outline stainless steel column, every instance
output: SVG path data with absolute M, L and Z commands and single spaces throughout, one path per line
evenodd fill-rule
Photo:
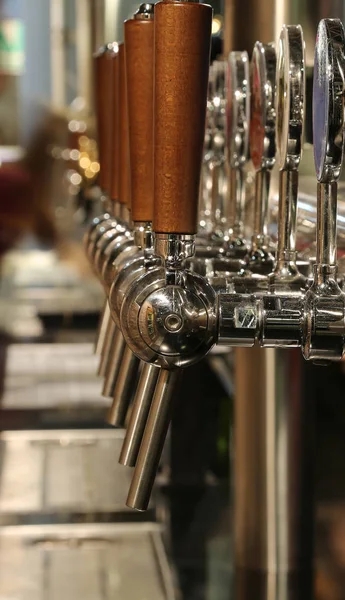
M 236 349 L 236 372 L 234 470 L 234 498 L 235 558 L 236 568 L 243 571 L 280 573 L 298 577 L 299 573 L 312 574 L 313 487 L 313 407 L 307 405 L 304 397 L 302 380 L 303 362 L 299 350 L 267 349 Z

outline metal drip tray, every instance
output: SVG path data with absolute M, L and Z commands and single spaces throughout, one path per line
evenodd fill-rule
M 30 429 L 50 427 L 79 427 L 91 423 L 101 428 L 105 421 L 105 416 L 110 402 L 109 398 L 104 398 L 101 394 L 103 380 L 96 376 L 99 358 L 94 355 L 93 344 L 18 344 L 8 347 L 5 390 L 1 403 L 0 428 L 5 429 Z M 16 417 L 17 412 L 21 413 L 20 418 Z
M 99 360 L 94 354 L 94 349 L 93 344 L 85 343 L 83 344 L 14 344 L 9 346 L 7 356 L 7 374 L 9 378 L 15 378 L 19 376 L 29 376 L 42 379 L 60 378 L 63 373 L 63 377 L 76 378 L 83 376 L 93 378 L 96 372 Z
M 4 600 L 58 600 L 174 600 L 175 596 L 170 572 L 161 539 L 159 526 L 143 523 L 139 524 L 99 525 L 67 525 L 12 527 L 5 527 L 0 530 L 0 598 Z
M 12 525 L 16 524 L 76 522 L 132 520 L 148 520 L 148 516 L 130 510 L 124 506 L 132 475 L 132 470 L 118 465 L 118 459 L 125 431 L 108 429 L 110 430 L 13 431 L 0 433 L 0 524 Z

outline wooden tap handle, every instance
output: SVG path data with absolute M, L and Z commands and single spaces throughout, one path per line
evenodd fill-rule
M 154 124 L 154 210 L 153 230 L 158 233 L 194 234 L 197 230 L 197 219 L 199 188 L 205 125 L 211 36 L 212 10 L 210 6 L 193 2 L 182 2 L 174 0 L 165 0 L 155 5 L 155 40 L 154 57 L 155 61 Z
M 154 34 L 154 18 L 146 19 L 135 18 L 125 22 L 126 66 L 128 101 L 129 135 L 130 168 L 131 184 L 131 213 L 133 222 L 148 222 L 153 220 L 153 89 L 153 56 Z
M 120 142 L 118 168 L 119 184 L 119 199 L 120 203 L 125 205 L 130 209 L 130 181 L 129 158 L 129 145 L 128 122 L 127 91 L 125 60 L 125 44 L 123 43 L 119 45 L 119 138 Z
M 100 166 L 100 174 L 99 181 L 101 190 L 111 195 L 112 147 L 112 120 L 113 84 L 114 64 L 116 61 L 118 45 L 114 43 L 101 48 L 94 58 L 95 86 L 95 100 L 98 140 L 98 146 Z

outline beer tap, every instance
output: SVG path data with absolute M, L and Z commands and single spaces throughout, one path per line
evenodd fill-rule
M 340 19 L 324 19 L 319 23 L 315 52 L 313 95 L 313 122 L 314 158 L 317 182 L 317 259 L 314 268 L 314 280 L 306 295 L 304 311 L 302 348 L 304 357 L 315 361 L 340 360 L 344 354 L 345 318 L 345 297 L 337 282 L 337 187 L 343 160 L 344 144 L 344 91 L 345 85 L 344 76 L 345 58 L 344 54 L 345 42 L 344 29 Z
M 163 261 L 163 265 L 151 268 L 132 284 L 121 306 L 121 326 L 126 341 L 135 354 L 143 360 L 161 368 L 136 463 L 133 480 L 127 504 L 142 511 L 147 507 L 154 479 L 170 420 L 172 405 L 172 394 L 181 369 L 197 361 L 209 351 L 215 341 L 215 293 L 211 285 L 202 277 L 186 269 L 186 260 L 194 256 L 201 160 L 203 147 L 208 77 L 212 10 L 209 6 L 195 2 L 165 1 L 155 4 L 155 37 L 154 54 L 155 60 L 154 165 L 154 212 L 153 229 L 155 233 L 154 252 Z M 190 53 L 190 44 L 196 44 L 196 48 Z
M 301 289 L 302 278 L 297 274 L 297 284 L 295 264 L 292 271 L 287 267 L 276 279 L 273 273 L 268 291 L 262 294 L 218 294 L 219 342 L 242 346 L 252 346 L 257 339 L 262 347 L 301 347 L 305 359 L 321 362 L 341 359 L 344 351 L 345 323 L 345 296 L 337 282 L 336 245 L 337 186 L 343 159 L 344 123 L 343 99 L 344 87 L 344 48 L 345 38 L 342 23 L 336 19 L 325 19 L 320 22 L 315 51 L 315 71 L 313 97 L 314 154 L 317 183 L 317 261 L 314 267 L 314 281 L 308 290 Z M 288 43 L 290 67 L 285 70 L 288 74 L 286 98 L 295 104 L 295 113 L 291 114 L 289 102 L 284 102 L 280 109 L 284 114 L 279 124 L 293 124 L 295 116 L 297 126 L 293 135 L 289 126 L 285 127 L 285 147 L 295 160 L 300 155 L 302 134 L 301 120 L 304 109 L 300 102 L 303 91 L 303 77 L 296 77 L 291 64 L 293 44 L 296 64 L 303 65 L 303 39 L 301 30 L 296 27 L 283 31 L 281 49 L 286 50 Z M 288 215 L 295 217 L 293 205 L 296 200 L 296 194 L 286 194 L 286 187 L 281 185 L 280 192 L 284 194 L 280 201 L 280 223 L 284 230 L 291 233 L 288 252 L 294 247 L 294 221 L 290 224 Z M 282 254 L 284 258 L 291 258 L 291 254 Z M 297 93 L 291 94 L 294 85 Z M 290 142 L 292 134 L 296 143 Z M 305 74 L 303 67 L 299 73 Z M 294 163 L 290 160 L 291 170 Z M 281 243 L 281 250 L 286 251 Z
M 226 167 L 225 149 L 226 137 L 226 105 L 227 101 L 225 80 L 226 82 L 226 62 L 217 60 L 212 64 L 211 92 L 212 112 L 212 156 L 209 166 L 211 174 L 211 198 L 212 226 L 210 238 L 214 246 L 223 245 L 227 232 L 226 229 L 226 208 L 228 192 L 228 185 Z
M 249 149 L 250 96 L 250 81 L 249 60 L 247 52 L 238 52 L 234 51 L 229 54 L 227 77 L 227 95 L 228 99 L 227 110 L 227 158 L 229 166 L 230 206 L 230 232 L 229 247 L 236 257 L 247 255 L 247 243 L 244 237 L 244 208 L 245 194 L 244 167 L 248 159 Z
M 93 267 L 92 261 L 89 255 L 99 228 L 106 222 L 110 220 L 112 212 L 116 205 L 110 201 L 111 183 L 111 166 L 112 144 L 111 130 L 112 122 L 108 122 L 112 115 L 111 104 L 113 97 L 113 93 L 116 87 L 114 83 L 118 72 L 118 44 L 115 42 L 102 47 L 94 56 L 94 69 L 96 92 L 95 97 L 98 137 L 98 147 L 100 166 L 99 182 L 102 194 L 102 202 L 105 208 L 105 212 L 101 215 L 93 219 L 84 237 L 84 247 Z M 100 355 L 110 318 L 110 311 L 106 299 L 104 306 L 97 335 L 97 340 L 95 350 L 96 354 Z
M 125 44 L 119 44 L 118 63 L 118 109 L 117 113 L 118 133 L 114 142 L 118 149 L 114 156 L 114 160 L 116 160 L 112 174 L 112 185 L 114 193 L 118 193 L 118 202 L 122 216 L 128 215 L 128 207 L 130 203 L 129 160 L 128 133 L 127 94 L 127 90 L 125 66 Z M 130 238 L 130 246 L 134 243 L 132 233 L 127 231 L 124 238 L 118 241 L 118 227 L 112 227 L 108 222 L 96 245 L 96 253 L 94 257 L 97 263 L 99 274 L 103 269 L 103 262 L 105 254 L 105 249 L 113 242 L 111 249 L 115 248 L 116 256 L 120 254 L 124 248 L 128 246 L 127 242 Z M 109 373 L 114 360 L 113 356 L 117 346 L 115 336 L 115 321 L 110 317 L 108 324 L 101 356 L 98 374 L 109 379 Z
M 208 92 L 206 116 L 204 144 L 200 183 L 199 206 L 199 228 L 198 232 L 199 244 L 208 245 L 211 232 L 213 231 L 212 206 L 212 180 L 211 167 L 213 156 L 213 104 L 212 100 L 214 72 L 212 64 L 210 65 L 209 74 Z
M 96 108 L 99 136 L 99 147 L 101 166 L 100 183 L 109 207 L 109 212 L 93 221 L 88 233 L 85 237 L 86 250 L 96 275 L 101 278 L 101 268 L 104 249 L 114 240 L 118 247 L 121 243 L 126 247 L 133 243 L 126 223 L 120 218 L 121 214 L 119 200 L 119 169 L 118 165 L 119 155 L 119 107 L 120 49 L 117 43 L 108 45 L 95 55 Z M 109 347 L 112 337 L 112 326 L 109 307 L 106 300 L 100 324 L 96 346 L 96 353 L 101 355 L 100 373 L 104 372 Z
M 275 162 L 276 147 L 275 136 L 275 124 L 276 120 L 275 103 L 276 55 L 274 45 L 256 42 L 253 52 L 251 64 L 251 110 L 250 133 L 250 150 L 252 162 L 256 172 L 255 183 L 254 230 L 249 251 L 245 258 L 247 270 L 252 274 L 248 277 L 244 269 L 244 288 L 260 286 L 260 279 L 266 280 L 274 265 L 274 257 L 271 251 L 272 245 L 268 232 L 268 208 L 271 172 Z
M 305 279 L 298 269 L 297 263 L 296 242 L 297 209 L 298 187 L 298 169 L 302 155 L 304 122 L 305 118 L 305 52 L 302 28 L 298 26 L 283 26 L 280 36 L 278 57 L 277 76 L 276 112 L 277 116 L 277 143 L 279 166 L 279 198 L 278 221 L 278 238 L 276 260 L 274 270 L 269 276 L 270 290 L 276 292 L 282 291 L 301 292 L 305 284 Z
M 133 379 L 138 368 L 139 360 L 125 342 L 120 329 L 120 309 L 128 288 L 138 277 L 158 261 L 153 255 L 152 221 L 153 215 L 153 54 L 154 32 L 154 5 L 145 3 L 141 5 L 134 17 L 124 23 L 126 50 L 126 67 L 128 91 L 129 139 L 132 192 L 132 216 L 134 228 L 134 236 L 137 250 L 115 275 L 110 293 L 110 301 L 113 317 L 119 327 L 116 337 L 117 352 L 122 355 L 117 367 L 116 377 L 111 376 L 106 379 L 104 393 L 113 396 L 113 402 L 108 417 L 108 423 L 117 426 L 123 426 L 133 387 Z

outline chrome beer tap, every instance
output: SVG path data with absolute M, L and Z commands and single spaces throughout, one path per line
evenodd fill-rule
M 250 154 L 256 172 L 255 181 L 254 230 L 249 250 L 245 258 L 246 267 L 243 271 L 243 280 L 237 279 L 235 283 L 239 285 L 239 290 L 243 292 L 265 286 L 267 282 L 267 275 L 272 271 L 274 264 L 274 257 L 272 253 L 272 244 L 268 231 L 268 209 L 271 172 L 275 162 L 276 147 L 275 132 L 276 119 L 275 104 L 276 70 L 276 52 L 273 44 L 264 44 L 256 42 L 253 52 L 251 64 L 251 109 L 250 132 Z
M 230 204 L 229 202 L 230 233 L 227 253 L 237 258 L 247 255 L 247 242 L 244 236 L 245 193 L 244 168 L 247 162 L 249 153 L 250 100 L 250 77 L 249 60 L 247 52 L 238 52 L 234 51 L 229 54 L 227 76 L 227 95 L 228 99 L 227 110 L 227 157 L 229 169 Z
M 127 504 L 143 511 L 147 506 L 169 423 L 172 407 L 172 395 L 181 369 L 195 362 L 212 347 L 215 337 L 215 292 L 204 278 L 186 269 L 186 261 L 194 255 L 201 159 L 202 155 L 206 107 L 212 10 L 209 6 L 199 3 L 162 1 L 155 5 L 155 52 L 154 173 L 154 212 L 153 229 L 155 233 L 154 252 L 163 262 L 162 266 L 153 267 L 134 282 L 122 304 L 121 311 L 121 326 L 126 341 L 135 354 L 143 360 L 161 368 L 136 463 L 133 480 Z M 188 50 L 191 39 L 198 40 L 197 50 L 190 54 Z
M 345 319 L 345 297 L 337 282 L 337 186 L 343 161 L 344 143 L 344 97 L 345 83 L 344 79 L 345 57 L 344 52 L 345 44 L 344 27 L 339 19 L 324 19 L 319 23 L 315 52 L 313 95 L 313 118 L 314 158 L 317 182 L 317 259 L 314 268 L 314 280 L 306 295 L 304 311 L 302 348 L 304 357 L 315 361 L 340 360 L 344 353 Z
M 153 207 L 153 50 L 154 28 L 154 4 L 143 4 L 131 20 L 125 21 L 126 61 L 127 80 L 129 93 L 128 98 L 130 145 L 132 196 L 132 215 L 134 226 L 134 236 L 136 244 L 136 252 L 125 261 L 115 274 L 109 298 L 113 317 L 119 328 L 116 335 L 116 348 L 122 355 L 121 361 L 118 365 L 116 378 L 106 379 L 104 393 L 113 396 L 113 402 L 108 417 L 108 423 L 117 426 L 123 426 L 133 387 L 133 378 L 138 368 L 138 359 L 126 345 L 120 329 L 120 309 L 128 288 L 140 275 L 152 266 L 157 264 L 157 259 L 153 255 L 152 227 Z
M 218 299 L 219 329 L 219 341 L 240 346 L 252 346 L 257 339 L 262 347 L 302 347 L 304 358 L 316 361 L 340 360 L 344 352 L 345 320 L 345 297 L 337 282 L 336 246 L 337 184 L 343 160 L 344 120 L 344 50 L 345 40 L 343 26 L 339 20 L 325 19 L 319 25 L 315 54 L 315 73 L 313 95 L 313 117 L 315 166 L 318 183 L 317 190 L 318 203 L 317 218 L 317 260 L 314 270 L 314 281 L 309 289 L 303 290 L 303 279 L 296 270 L 295 262 L 290 270 L 291 250 L 294 246 L 294 232 L 296 192 L 295 186 L 293 193 L 286 194 L 286 186 L 280 186 L 280 228 L 284 228 L 283 239 L 280 243 L 281 263 L 278 254 L 277 269 L 271 274 L 268 292 L 260 295 L 240 294 L 219 294 Z M 301 152 L 303 105 L 300 101 L 303 93 L 302 68 L 296 82 L 291 64 L 291 48 L 293 44 L 297 64 L 303 60 L 303 38 L 300 28 L 293 27 L 282 30 L 281 48 L 290 50 L 288 54 L 290 63 L 286 71 L 289 102 L 284 102 L 280 109 L 284 114 L 280 122 L 297 126 L 292 134 L 290 127 L 285 127 L 285 143 L 280 147 L 287 148 L 287 152 L 281 154 L 282 165 L 287 166 L 289 153 L 294 157 L 290 168 L 294 170 L 294 161 Z M 291 102 L 296 103 L 294 115 L 290 112 Z M 298 87 L 293 95 L 293 85 Z M 289 242 L 285 232 L 289 232 Z M 290 221 L 289 214 L 294 217 Z
M 274 270 L 269 276 L 269 283 L 271 292 L 288 291 L 295 291 L 300 292 L 304 287 L 305 279 L 298 270 L 297 262 L 296 241 L 297 208 L 298 188 L 298 170 L 302 155 L 305 114 L 305 50 L 302 30 L 300 26 L 283 26 L 280 37 L 278 54 L 276 107 L 277 121 L 277 143 L 279 167 L 279 198 L 278 221 L 278 238 L 276 260 Z
M 337 282 L 336 246 L 337 184 L 343 159 L 345 36 L 340 20 L 325 19 L 319 25 L 315 54 L 314 101 L 314 149 L 317 183 L 317 260 L 312 284 L 307 288 L 296 259 L 296 233 L 299 166 L 302 154 L 305 107 L 305 78 L 303 33 L 300 26 L 284 26 L 280 37 L 277 61 L 273 45 L 255 44 L 252 63 L 252 109 L 250 131 L 251 154 L 256 173 L 254 234 L 243 265 L 245 243 L 243 223 L 243 169 L 247 157 L 249 112 L 248 59 L 244 53 L 231 53 L 229 63 L 232 80 L 229 84 L 228 137 L 232 220 L 230 236 L 219 241 L 196 244 L 198 195 L 205 119 L 210 32 L 212 12 L 209 6 L 195 2 L 163 0 L 155 5 L 153 55 L 154 73 L 154 111 L 147 111 L 153 118 L 154 175 L 145 197 L 139 185 L 140 164 L 149 167 L 149 150 L 141 156 L 135 132 L 140 132 L 148 141 L 150 135 L 138 107 L 134 87 L 129 100 L 132 168 L 137 177 L 132 209 L 136 226 L 134 246 L 128 245 L 112 262 L 103 250 L 102 272 L 107 286 L 112 314 L 117 326 L 116 339 L 123 363 L 115 382 L 114 401 L 109 419 L 112 424 L 123 425 L 129 404 L 129 387 L 140 360 L 144 362 L 120 459 L 121 464 L 135 466 L 127 504 L 140 511 L 147 508 L 173 408 L 175 389 L 183 369 L 201 360 L 216 343 L 237 347 L 255 346 L 282 348 L 301 347 L 305 358 L 316 361 L 340 360 L 343 356 L 345 333 L 345 296 Z M 275 161 L 277 139 L 280 186 L 277 253 L 274 259 L 267 221 L 270 173 Z M 127 76 L 130 88 L 144 70 L 139 60 L 130 60 L 132 28 L 141 21 L 136 18 L 125 23 L 128 51 Z M 205 270 L 192 271 L 196 246 L 201 265 L 208 260 L 214 261 L 212 277 Z M 212 103 L 213 127 L 218 135 L 224 124 Z M 154 196 L 152 229 L 149 214 L 142 214 Z M 149 92 L 146 74 L 138 90 Z M 199 40 L 193 53 L 188 52 L 190 39 Z M 142 23 L 154 25 L 150 17 L 142 17 Z M 236 259 L 240 269 L 230 268 Z M 217 160 L 214 145 L 211 156 Z

